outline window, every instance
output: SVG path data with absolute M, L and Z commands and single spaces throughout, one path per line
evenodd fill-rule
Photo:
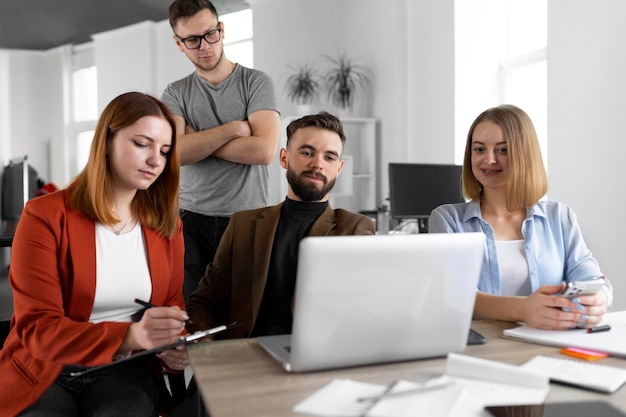
M 479 113 L 490 107 L 505 103 L 517 105 L 528 113 L 536 128 L 545 164 L 547 160 L 547 0 L 473 0 L 473 1 L 455 1 L 455 111 L 455 161 L 462 164 L 468 127 Z
M 547 60 L 546 52 L 547 44 L 547 0 L 506 0 L 506 58 L 501 63 L 502 88 L 503 102 L 514 104 L 526 111 L 532 120 L 538 135 L 545 167 L 547 167 Z
M 247 9 L 240 11 L 220 16 L 220 20 L 224 23 L 228 36 L 224 39 L 224 47 L 225 53 L 229 60 L 253 69 L 253 32 L 252 9 Z
M 72 96 L 73 118 L 73 122 L 85 122 L 97 119 L 97 71 L 95 65 L 77 69 L 72 72 Z
M 73 50 L 71 73 L 70 96 L 70 109 L 71 119 L 69 124 L 70 140 L 70 178 L 76 176 L 84 167 L 88 159 L 90 148 L 98 118 L 97 87 L 97 69 L 93 64 L 94 60 L 93 53 L 93 44 L 78 45 Z

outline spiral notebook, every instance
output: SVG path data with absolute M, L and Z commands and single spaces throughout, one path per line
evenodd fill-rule
M 594 363 L 584 362 L 573 359 L 569 359 L 557 357 L 540 356 L 535 357 L 522 365 L 520 367 L 533 370 L 549 375 L 551 381 L 563 383 L 601 392 L 612 393 L 618 390 L 622 385 L 626 383 L 626 368 L 622 368 Z

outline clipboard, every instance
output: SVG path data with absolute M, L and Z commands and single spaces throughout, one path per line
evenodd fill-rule
M 193 333 L 182 336 L 176 341 L 168 344 L 158 346 L 154 348 L 140 351 L 126 357 L 101 366 L 90 367 L 90 368 L 82 371 L 70 373 L 70 380 L 74 378 L 90 374 L 109 370 L 110 369 L 133 360 L 159 353 L 165 350 L 172 349 L 180 345 L 194 343 L 203 338 L 212 335 L 231 329 L 240 325 L 236 322 L 226 325 L 221 325 L 210 329 L 198 331 Z

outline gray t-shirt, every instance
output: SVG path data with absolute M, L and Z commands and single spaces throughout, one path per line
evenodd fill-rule
M 161 98 L 176 115 L 183 117 L 188 125 L 197 131 L 213 128 L 234 120 L 246 120 L 250 114 L 260 110 L 277 110 L 276 101 L 272 80 L 268 75 L 260 71 L 236 65 L 232 74 L 222 82 L 216 85 L 208 83 L 195 72 L 184 78 L 168 85 Z M 180 208 L 200 214 L 212 216 L 230 216 L 233 212 L 267 206 L 268 202 L 268 168 L 263 165 L 249 165 L 230 162 L 210 155 L 202 161 L 181 167 Z

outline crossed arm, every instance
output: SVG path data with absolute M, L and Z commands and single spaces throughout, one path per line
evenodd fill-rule
M 179 149 L 181 166 L 198 162 L 211 155 L 236 163 L 255 165 L 268 165 L 273 159 L 277 150 L 280 132 L 280 121 L 279 114 L 272 110 L 260 110 L 251 114 L 247 120 L 229 122 L 211 129 L 196 132 L 179 116 L 175 116 L 177 134 L 179 142 Z

